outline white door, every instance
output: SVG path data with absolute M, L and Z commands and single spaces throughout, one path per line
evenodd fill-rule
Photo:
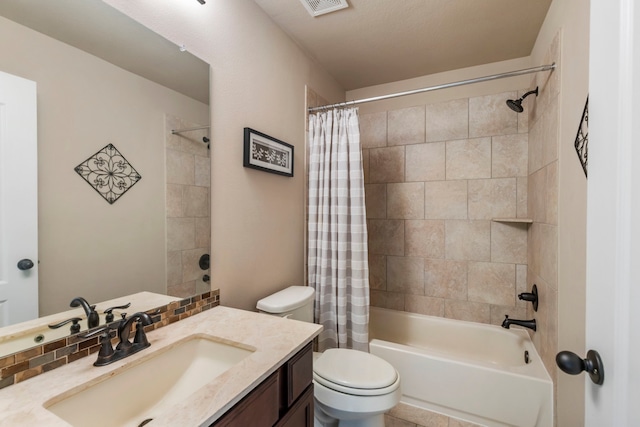
M 16 76 L 0 72 L 0 326 L 9 325 L 38 317 L 38 291 L 37 192 L 37 160 L 36 83 Z M 29 260 L 33 265 L 29 267 Z
M 604 383 L 601 387 L 591 383 L 586 375 L 585 425 L 596 427 L 608 426 L 615 427 L 640 426 L 640 81 L 640 4 L 635 0 L 591 0 L 590 46 L 589 143 L 587 227 L 587 297 L 586 346 L 600 353 L 604 366 Z

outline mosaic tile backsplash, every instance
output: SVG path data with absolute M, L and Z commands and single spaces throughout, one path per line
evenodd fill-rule
M 97 352 L 100 348 L 99 337 L 81 338 L 79 335 L 89 332 L 84 330 L 82 333 L 68 336 L 55 341 L 4 357 L 0 358 L 0 389 L 23 381 Z M 152 318 L 154 323 L 144 328 L 148 332 L 171 324 L 219 305 L 219 290 L 214 290 L 146 311 Z M 112 331 L 112 344 L 117 344 L 116 331 Z

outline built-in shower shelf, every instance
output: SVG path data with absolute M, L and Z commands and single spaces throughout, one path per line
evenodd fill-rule
M 530 218 L 494 218 L 491 220 L 495 222 L 514 223 L 530 224 L 534 221 Z

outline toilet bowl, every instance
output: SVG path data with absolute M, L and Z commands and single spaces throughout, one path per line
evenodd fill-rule
M 314 427 L 384 427 L 384 413 L 395 406 L 400 401 L 400 376 L 392 365 L 380 358 L 365 352 L 348 349 L 329 349 L 322 353 L 314 353 L 313 368 L 314 396 Z M 258 301 L 257 307 L 260 312 L 303 321 L 313 322 L 313 313 L 314 289 L 306 286 L 292 286 Z

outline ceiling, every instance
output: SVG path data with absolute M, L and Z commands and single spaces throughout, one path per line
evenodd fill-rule
M 99 0 L 0 0 L 0 15 L 6 18 L 82 50 L 129 71 L 207 104 L 209 103 L 209 65 L 188 52 L 181 52 L 176 45 Z
M 300 0 L 254 0 L 301 48 L 331 74 L 345 90 L 349 90 L 494 62 L 529 56 L 552 0 L 348 0 L 349 8 L 312 18 Z

